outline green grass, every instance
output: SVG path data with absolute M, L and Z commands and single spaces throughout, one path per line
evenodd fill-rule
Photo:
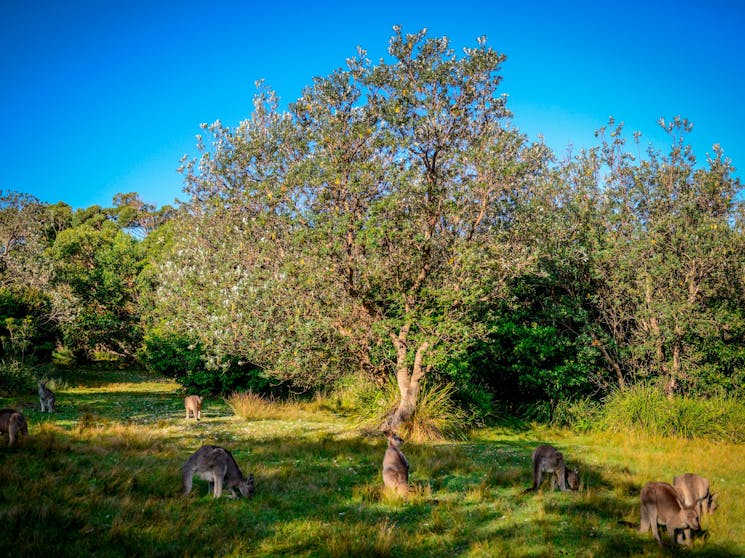
M 627 433 L 574 433 L 537 427 L 477 429 L 466 441 L 410 443 L 402 447 L 412 465 L 413 496 L 406 502 L 385 495 L 379 471 L 386 445 L 383 436 L 365 434 L 351 419 L 334 415 L 319 404 L 293 404 L 278 415 L 239 418 L 222 399 L 205 399 L 202 422 L 184 420 L 182 397 L 176 384 L 129 371 L 64 374 L 57 398 L 59 413 L 41 414 L 33 393 L 23 400 L 0 399 L 0 405 L 23 406 L 31 433 L 17 448 L 0 447 L 0 554 L 19 556 L 348 556 L 518 556 L 745 556 L 745 447 L 737 444 Z M 692 550 L 660 549 L 649 533 L 643 535 L 618 522 L 638 523 L 638 491 L 647 480 L 672 480 L 673 475 L 689 471 L 708 477 L 719 495 L 720 509 L 704 523 L 708 537 L 696 540 Z M 192 452 L 207 442 L 230 448 L 243 472 L 256 477 L 256 495 L 251 501 L 207 498 L 206 483 L 197 480 L 190 498 L 180 495 L 180 467 Z M 580 493 L 522 493 L 530 484 L 530 455 L 536 444 L 551 442 L 583 470 Z

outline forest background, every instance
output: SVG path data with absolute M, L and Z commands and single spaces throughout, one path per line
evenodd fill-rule
M 396 424 L 410 421 L 426 394 L 440 393 L 459 427 L 515 416 L 588 427 L 621 414 L 638 421 L 629 401 L 641 397 L 647 410 L 677 401 L 678 427 L 686 434 L 683 409 L 721 421 L 723 409 L 742 408 L 745 373 L 745 257 L 742 186 L 719 145 L 702 159 L 685 142 L 691 124 L 681 116 L 659 121 L 671 141 L 661 150 L 612 120 L 597 133 L 597 146 L 561 158 L 512 127 L 506 97 L 500 94 L 502 56 L 485 43 L 456 53 L 445 38 L 394 31 L 387 60 L 371 61 L 362 50 L 329 76 L 316 78 L 297 101 L 281 111 L 275 93 L 259 83 L 253 113 L 236 127 L 205 125 L 196 158 L 182 161 L 187 201 L 156 209 L 134 193 L 117 194 L 110 207 L 73 208 L 62 202 L 51 205 L 19 192 L 4 191 L 0 200 L 0 389 L 7 394 L 33 391 L 35 378 L 67 365 L 105 360 L 127 366 L 143 366 L 177 379 L 187 391 L 227 395 L 246 390 L 265 395 L 348 393 L 359 412 L 380 411 Z M 716 437 L 745 437 L 725 424 Z

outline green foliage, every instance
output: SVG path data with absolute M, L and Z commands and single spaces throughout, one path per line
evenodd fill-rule
M 663 436 L 674 436 L 688 438 L 704 438 L 742 443 L 745 439 L 745 403 L 740 397 L 724 396 L 713 396 L 705 399 L 677 396 L 668 398 L 658 386 L 641 384 L 625 391 L 616 391 L 604 402 L 601 420 L 597 426 L 615 432 L 627 432 L 634 431 Z
M 50 252 L 55 263 L 56 283 L 60 289 L 64 289 L 67 296 L 59 300 L 59 309 L 64 345 L 83 358 L 92 359 L 95 351 L 106 351 L 124 360 L 132 361 L 141 342 L 142 332 L 139 321 L 138 292 L 135 288 L 138 276 L 144 264 L 139 244 L 132 236 L 123 231 L 111 220 L 105 211 L 76 212 L 75 218 L 83 222 L 59 233 Z
M 218 360 L 210 356 L 199 341 L 181 335 L 168 333 L 157 333 L 152 331 L 145 337 L 143 347 L 138 356 L 140 362 L 148 369 L 174 379 L 181 384 L 188 393 L 197 394 L 226 394 L 239 390 L 248 390 L 259 393 L 267 393 L 278 390 L 278 386 L 272 385 L 259 368 L 236 358 Z
M 4 359 L 0 361 L 0 394 L 4 396 L 24 396 L 35 391 L 36 385 L 34 369 L 29 365 L 21 361 L 14 359 Z
M 2 350 L 2 354 L 9 358 L 24 361 L 29 358 L 36 361 L 40 361 L 48 359 L 54 346 L 57 332 L 54 324 L 47 317 L 52 311 L 52 304 L 47 294 L 37 288 L 20 287 L 0 288 L 0 339 Z

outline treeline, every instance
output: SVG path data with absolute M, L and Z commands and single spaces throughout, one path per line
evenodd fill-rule
M 175 208 L 153 209 L 134 194 L 117 196 L 112 207 L 73 211 L 64 204 L 50 206 L 16 193 L 3 196 L 1 209 L 3 366 L 55 357 L 88 360 L 107 355 L 173 375 L 195 390 L 212 391 L 328 388 L 352 374 L 381 384 L 394 377 L 401 395 L 394 422 L 411 417 L 423 382 L 453 382 L 462 401 L 481 413 L 501 402 L 510 407 L 553 408 L 559 403 L 604 396 L 643 383 L 669 395 L 743 395 L 745 372 L 745 243 L 741 184 L 719 146 L 699 161 L 684 140 L 691 125 L 682 118 L 661 122 L 671 141 L 662 152 L 613 122 L 597 133 L 597 145 L 562 160 L 512 127 L 498 69 L 505 58 L 481 41 L 457 55 L 445 39 L 395 31 L 387 60 L 371 62 L 363 51 L 327 77 L 318 78 L 285 110 L 271 90 L 261 86 L 251 116 L 235 128 L 205 124 L 197 159 L 184 161 L 186 201 Z

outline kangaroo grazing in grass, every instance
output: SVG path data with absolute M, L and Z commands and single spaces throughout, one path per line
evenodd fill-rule
M 43 380 L 38 383 L 38 393 L 40 401 L 41 407 L 41 412 L 54 412 L 56 399 L 54 394 L 51 390 L 46 387 L 47 380 Z
M 687 507 L 694 506 L 697 510 L 700 519 L 704 515 L 712 512 L 718 507 L 717 498 L 718 494 L 711 494 L 708 480 L 698 475 L 690 473 L 674 477 L 673 481 L 673 485 L 678 494 L 680 500 L 683 505 Z
M 242 474 L 231 453 L 227 450 L 221 447 L 209 445 L 204 445 L 191 455 L 182 468 L 182 485 L 185 496 L 191 492 L 193 475 L 197 474 L 201 479 L 209 482 L 208 493 L 212 493 L 214 498 L 220 498 L 224 489 L 230 490 L 232 499 L 236 497 L 235 488 L 242 497 L 250 498 L 254 493 L 254 479 L 252 474 L 247 478 Z
M 643 487 L 641 491 L 640 525 L 639 532 L 644 533 L 651 529 L 656 540 L 662 547 L 662 542 L 657 525 L 665 525 L 672 540 L 676 545 L 681 540 L 685 540 L 686 544 L 690 544 L 690 536 L 686 540 L 684 536 L 690 529 L 699 530 L 699 520 L 697 510 L 692 506 L 684 506 L 681 502 L 675 488 L 668 483 L 660 482 L 648 482 Z
M 9 446 L 14 445 L 18 434 L 28 435 L 28 428 L 26 420 L 23 414 L 20 412 L 10 408 L 0 410 L 0 433 L 7 433 L 9 437 Z
M 551 445 L 539 445 L 534 451 L 532 455 L 533 475 L 533 486 L 524 492 L 537 491 L 543 480 L 543 473 L 553 473 L 551 484 L 552 490 L 558 486 L 562 491 L 575 490 L 579 490 L 579 469 L 575 468 L 571 470 L 567 470 L 563 454 Z
M 186 412 L 186 419 L 188 420 L 191 412 L 191 414 L 198 422 L 201 418 L 201 413 L 203 397 L 196 395 L 191 395 L 186 397 L 184 401 Z
M 405 497 L 408 493 L 408 485 L 409 463 L 399 447 L 404 442 L 400 437 L 390 430 L 386 430 L 382 432 L 388 440 L 388 444 L 383 461 L 383 469 L 382 474 L 385 487 L 395 491 L 400 495 Z

